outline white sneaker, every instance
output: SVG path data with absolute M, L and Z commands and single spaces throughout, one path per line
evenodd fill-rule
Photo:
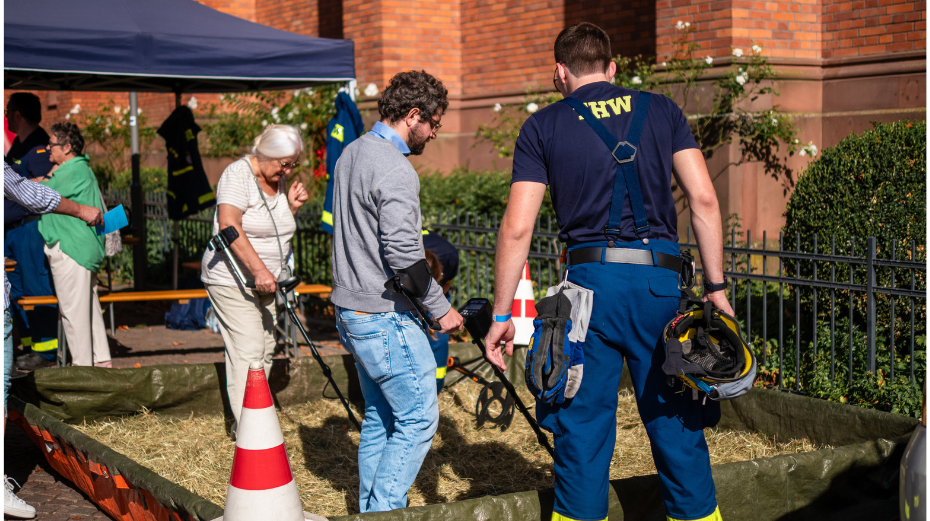
M 4 511 L 5 515 L 15 516 L 20 518 L 31 519 L 36 516 L 36 509 L 17 496 L 14 492 L 14 486 L 15 480 L 4 475 L 5 492 Z

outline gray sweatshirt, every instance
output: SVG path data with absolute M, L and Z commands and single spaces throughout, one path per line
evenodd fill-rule
M 330 299 L 341 308 L 371 313 L 408 310 L 413 309 L 404 297 L 384 288 L 385 281 L 394 275 L 394 270 L 406 268 L 425 257 L 423 244 L 419 196 L 420 183 L 416 171 L 404 155 L 389 141 L 371 134 L 365 134 L 345 148 L 336 165 L 333 198 L 333 291 Z M 423 302 L 429 312 L 437 319 L 445 315 L 451 306 L 442 293 L 441 287 L 435 280 Z

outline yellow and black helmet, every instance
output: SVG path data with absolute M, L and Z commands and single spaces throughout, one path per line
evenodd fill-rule
M 756 371 L 756 360 L 751 350 L 744 340 L 738 322 L 731 316 L 721 311 L 711 302 L 696 302 L 692 299 L 691 303 L 696 305 L 680 313 L 667 324 L 663 333 L 666 355 L 662 368 L 666 375 L 678 377 L 687 385 L 705 393 L 713 400 L 726 400 L 745 394 L 753 384 Z

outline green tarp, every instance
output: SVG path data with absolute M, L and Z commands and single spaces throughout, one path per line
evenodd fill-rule
M 721 428 L 757 431 L 780 440 L 808 438 L 815 443 L 833 445 L 834 449 L 720 465 L 713 468 L 721 510 L 725 519 L 777 520 L 890 519 L 897 517 L 898 465 L 910 433 L 918 422 L 911 418 L 774 391 L 753 389 L 747 396 L 723 404 Z M 168 481 L 58 421 L 75 422 L 135 413 L 145 408 L 169 414 L 212 413 L 223 408 L 225 387 L 223 364 L 160 366 L 118 370 L 80 367 L 40 370 L 14 383 L 13 393 L 36 407 L 25 406 L 26 418 L 88 453 L 99 463 L 119 470 L 132 484 L 151 491 L 164 506 L 175 505 L 206 520 L 220 508 Z M 428 521 L 459 519 L 548 521 L 553 499 L 550 489 L 404 509 L 386 513 L 345 516 L 339 520 Z M 283 406 L 334 396 L 315 362 L 309 358 L 276 361 L 269 380 L 277 403 Z M 665 520 L 656 475 L 635 477 L 611 482 L 610 520 Z M 339 387 L 356 403 L 361 399 L 350 380 L 354 372 L 350 357 L 326 357 Z M 479 355 L 475 347 L 460 343 L 451 347 L 451 353 L 466 361 Z M 518 387 L 522 383 L 519 362 L 511 364 L 509 375 Z M 460 375 L 449 371 L 447 385 L 454 384 Z M 478 370 L 489 375 L 487 366 Z

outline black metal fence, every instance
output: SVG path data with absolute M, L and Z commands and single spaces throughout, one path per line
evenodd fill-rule
M 803 390 L 813 379 L 844 380 L 851 385 L 855 376 L 880 370 L 892 378 L 904 374 L 922 381 L 917 359 L 926 360 L 926 246 L 913 242 L 904 245 L 874 237 L 849 239 L 840 245 L 834 236 L 823 242 L 819 238 L 785 237 L 769 238 L 767 232 L 754 239 L 750 231 L 732 230 L 724 250 L 726 275 L 730 280 L 730 301 L 751 345 L 758 354 L 761 374 L 779 389 Z M 451 291 L 456 308 L 471 298 L 491 296 L 494 285 L 494 250 L 499 222 L 497 215 L 446 212 L 424 216 L 424 225 L 453 243 L 460 250 L 460 268 Z M 308 205 L 297 216 L 298 231 L 292 240 L 298 272 L 305 281 L 331 285 L 331 236 L 321 231 L 319 206 Z M 528 260 L 537 298 L 563 277 L 557 225 L 552 217 L 537 219 Z M 151 194 L 146 204 L 150 274 L 170 270 L 173 230 L 167 219 L 164 194 Z M 212 231 L 212 210 L 178 223 L 179 262 L 199 261 Z M 689 227 L 684 230 L 682 248 L 691 248 L 701 264 Z M 110 192 L 107 205 L 128 203 L 128 193 Z M 813 246 L 802 252 L 802 241 Z M 161 261 L 162 271 L 150 268 Z

